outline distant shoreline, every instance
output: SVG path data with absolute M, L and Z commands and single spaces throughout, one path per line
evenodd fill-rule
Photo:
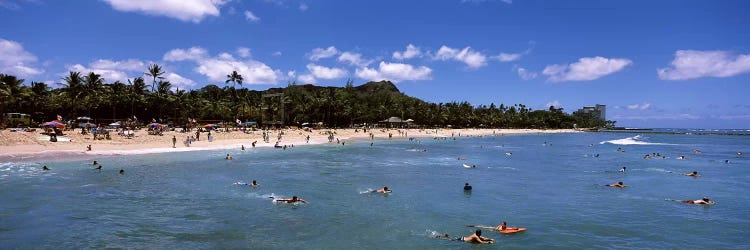
M 81 135 L 80 130 L 66 131 L 65 135 L 58 137 L 71 139 L 71 142 L 52 142 L 37 139 L 44 136 L 38 132 L 12 132 L 8 129 L 0 130 L 0 161 L 5 162 L 31 161 L 40 160 L 60 160 L 93 159 L 99 157 L 197 151 L 227 149 L 237 153 L 243 145 L 247 151 L 252 149 L 251 143 L 257 140 L 256 147 L 274 147 L 279 131 L 285 131 L 279 145 L 297 146 L 323 144 L 328 143 L 328 131 L 335 133 L 332 143 L 342 142 L 365 141 L 370 140 L 370 132 L 374 135 L 374 140 L 389 140 L 389 133 L 393 139 L 444 137 L 468 137 L 494 135 L 534 134 L 547 133 L 576 133 L 581 131 L 570 129 L 542 130 L 532 129 L 372 129 L 368 129 L 366 134 L 363 130 L 347 129 L 321 129 L 306 131 L 299 129 L 271 130 L 269 143 L 262 141 L 262 131 L 255 131 L 246 134 L 241 131 L 219 132 L 213 132 L 214 142 L 207 142 L 207 132 L 200 133 L 200 141 L 191 142 L 190 147 L 186 147 L 184 142 L 188 136 L 195 136 L 195 131 L 188 133 L 183 133 L 171 131 L 165 132 L 163 136 L 155 135 L 148 135 L 145 130 L 136 131 L 136 137 L 129 139 L 116 135 L 111 135 L 112 140 L 92 140 L 92 135 Z M 172 148 L 172 139 L 173 135 L 177 140 L 176 147 Z M 93 146 L 91 152 L 86 149 L 87 145 Z M 308 135 L 309 143 L 305 141 Z

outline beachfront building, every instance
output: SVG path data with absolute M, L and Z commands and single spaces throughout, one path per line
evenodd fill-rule
M 398 128 L 402 128 L 411 127 L 413 120 L 411 119 L 404 120 L 399 117 L 390 117 L 390 118 L 380 121 L 379 124 L 385 127 Z
M 597 118 L 598 120 L 605 121 L 606 119 L 606 105 L 597 104 L 594 106 L 585 106 L 582 108 L 574 112 L 575 115 L 575 113 L 591 115 L 593 118 Z

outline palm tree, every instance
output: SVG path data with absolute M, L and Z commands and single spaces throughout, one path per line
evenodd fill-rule
M 233 89 L 235 86 L 235 84 L 240 84 L 241 86 L 243 82 L 243 78 L 242 75 L 238 74 L 238 72 L 237 71 L 233 71 L 231 74 L 227 75 L 227 81 L 226 79 L 225 83 L 233 82 Z
M 100 94 L 103 90 L 104 80 L 101 75 L 91 72 L 86 76 L 84 77 L 85 97 L 87 105 L 87 114 L 91 117 L 91 107 L 95 108 L 98 107 L 101 101 L 102 97 Z
M 150 64 L 148 68 L 148 72 L 144 73 L 147 75 L 153 77 L 152 86 L 152 90 L 150 91 L 155 92 L 156 88 L 157 79 L 163 79 L 165 78 L 161 76 L 165 73 L 162 68 L 162 67 L 157 64 Z
M 19 97 L 18 94 L 21 90 L 21 86 L 24 80 L 19 78 L 18 80 L 16 76 L 1 74 L 0 75 L 0 125 L 4 125 L 4 110 L 6 106 L 10 106 L 17 101 Z
M 63 83 L 62 93 L 68 97 L 71 102 L 69 105 L 73 114 L 75 115 L 79 105 L 80 105 L 79 101 L 85 94 L 84 82 L 83 78 L 80 74 L 80 72 L 74 72 L 70 71 L 68 76 L 62 79 L 66 82 Z
M 143 99 L 143 96 L 145 92 L 146 85 L 144 80 L 142 77 L 138 77 L 133 79 L 133 81 L 129 80 L 127 81 L 130 85 L 128 89 L 128 94 L 131 104 L 131 117 L 135 116 L 134 111 L 134 109 L 136 101 L 139 102 Z

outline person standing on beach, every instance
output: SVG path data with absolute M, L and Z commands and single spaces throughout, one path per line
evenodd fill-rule
M 200 135 L 200 131 L 196 131 L 196 140 L 199 141 L 201 141 L 199 139 Z
M 91 151 L 92 150 L 92 146 L 90 145 L 87 146 L 87 151 Z
M 176 143 L 177 141 L 176 136 L 173 135 L 172 141 L 173 143 L 173 148 L 176 148 Z

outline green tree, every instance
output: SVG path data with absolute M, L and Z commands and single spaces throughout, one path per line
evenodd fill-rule
M 157 64 L 152 64 L 148 66 L 148 70 L 145 74 L 152 77 L 153 79 L 151 92 L 155 92 L 156 89 L 157 79 L 163 79 L 165 78 L 161 76 L 165 74 L 165 73 L 162 68 L 162 67 Z

